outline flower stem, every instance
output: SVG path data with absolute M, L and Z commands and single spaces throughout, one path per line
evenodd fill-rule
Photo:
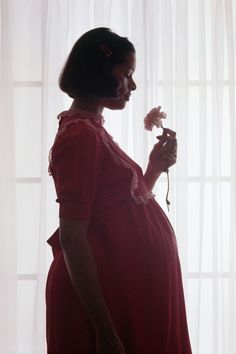
M 167 173 L 167 177 L 168 185 L 166 197 L 166 202 L 168 210 L 169 212 L 169 205 L 171 204 L 169 200 L 168 201 L 169 189 L 169 170 L 168 168 L 165 172 Z

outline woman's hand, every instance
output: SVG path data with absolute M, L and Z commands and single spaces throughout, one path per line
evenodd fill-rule
M 155 144 L 149 156 L 149 168 L 152 172 L 157 174 L 157 175 L 163 172 L 167 171 L 167 169 L 176 163 L 177 157 L 177 144 L 176 133 L 170 129 L 166 128 L 164 128 L 163 133 L 162 135 L 157 137 L 159 141 L 157 144 Z
M 119 337 L 116 332 L 112 331 L 108 331 L 103 329 L 104 330 L 96 330 L 96 354 L 126 354 L 124 347 L 121 342 Z

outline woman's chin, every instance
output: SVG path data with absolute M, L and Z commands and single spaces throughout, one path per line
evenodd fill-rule
M 112 110 L 120 110 L 124 108 L 125 108 L 127 101 L 128 100 L 122 99 L 113 99 L 106 102 L 106 106 L 105 107 Z

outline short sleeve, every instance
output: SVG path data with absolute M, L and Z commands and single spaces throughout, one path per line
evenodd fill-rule
M 53 172 L 52 174 L 54 179 L 57 196 L 56 202 L 59 202 L 59 217 L 62 218 L 71 220 L 75 219 L 86 220 L 90 219 L 95 198 L 98 180 L 101 169 L 102 159 L 103 154 L 101 140 L 99 135 L 95 129 L 83 123 L 80 123 L 73 126 L 68 135 L 60 144 L 60 139 L 55 147 L 54 153 Z

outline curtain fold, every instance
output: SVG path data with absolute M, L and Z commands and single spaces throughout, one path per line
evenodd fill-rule
M 235 59 L 236 4 L 234 0 L 89 0 L 43 0 L 36 2 L 25 0 L 1 0 L 1 20 L 0 117 L 2 125 L 0 132 L 0 187 L 1 203 L 0 234 L 1 240 L 0 275 L 1 283 L 0 312 L 4 320 L 0 322 L 0 352 L 16 354 L 46 354 L 45 321 L 45 295 L 46 277 L 52 258 L 51 250 L 46 241 L 58 226 L 58 207 L 52 178 L 48 174 L 48 154 L 53 142 L 58 126 L 57 114 L 71 106 L 71 100 L 57 88 L 59 74 L 74 43 L 85 31 L 98 26 L 109 27 L 120 35 L 126 36 L 134 43 L 137 54 L 137 65 L 134 77 L 138 87 L 124 111 L 111 112 L 104 110 L 106 128 L 125 151 L 145 169 L 150 151 L 161 131 L 148 132 L 144 130 L 143 119 L 147 112 L 155 106 L 161 105 L 167 116 L 164 126 L 176 130 L 178 141 L 178 163 L 170 169 L 170 213 L 166 207 L 165 200 L 167 183 L 166 174 L 162 174 L 154 189 L 157 201 L 168 215 L 176 232 L 182 269 L 190 335 L 194 354 L 236 354 L 236 217 L 236 137 L 235 86 L 236 82 Z
M 236 240 L 235 236 L 236 232 L 236 220 L 235 216 L 236 206 L 236 156 L 233 151 L 236 151 L 236 125 L 235 119 L 230 119 L 230 148 L 231 154 L 230 158 L 231 174 L 230 188 L 231 192 L 230 202 L 229 221 L 230 225 L 229 230 L 231 236 L 229 244 L 229 296 L 228 300 L 229 304 L 229 316 L 226 325 L 229 329 L 228 338 L 228 345 L 224 344 L 228 351 L 232 348 L 236 348 L 235 324 L 236 310 L 235 298 L 236 284 L 235 278 L 236 268 L 235 254 L 236 246 Z M 235 6 L 233 9 L 233 4 L 230 0 L 226 0 L 224 4 L 225 11 L 226 31 L 226 46 L 228 55 L 227 58 L 228 69 L 229 89 L 229 117 L 236 117 L 235 102 L 236 95 L 235 88 L 235 79 L 236 75 L 235 68 L 236 39 L 235 34 L 235 19 L 233 15 L 235 12 Z M 231 326 L 234 322 L 234 328 Z
M 178 137 L 178 152 L 179 156 L 178 161 L 178 166 L 176 166 L 176 178 L 177 182 L 176 189 L 176 232 L 179 237 L 178 239 L 180 252 L 183 256 L 181 257 L 182 261 L 182 270 L 185 274 L 187 270 L 187 257 L 187 244 L 188 240 L 186 236 L 187 234 L 187 227 L 186 218 L 188 206 L 188 183 L 187 179 L 188 175 L 188 151 L 185 145 L 189 143 L 189 111 L 188 107 L 189 99 L 188 74 L 188 31 L 187 0 L 179 0 L 174 7 L 175 24 L 174 29 L 175 36 L 174 77 L 175 103 L 174 108 L 175 126 Z M 163 61 L 166 59 L 163 53 Z
M 16 320 L 17 304 L 17 254 L 16 231 L 17 214 L 16 211 L 17 203 L 15 156 L 15 131 L 14 118 L 13 95 L 12 59 L 12 46 L 11 9 L 10 3 L 2 0 L 0 9 L 2 20 L 0 36 L 0 46 L 1 50 L 0 55 L 0 116 L 1 127 L 0 132 L 0 159 L 1 163 L 0 176 L 0 194 L 1 198 L 0 205 L 0 240 L 1 246 L 0 269 L 0 282 L 1 286 L 0 307 L 1 318 L 0 325 L 0 353 L 17 353 L 17 324 Z

